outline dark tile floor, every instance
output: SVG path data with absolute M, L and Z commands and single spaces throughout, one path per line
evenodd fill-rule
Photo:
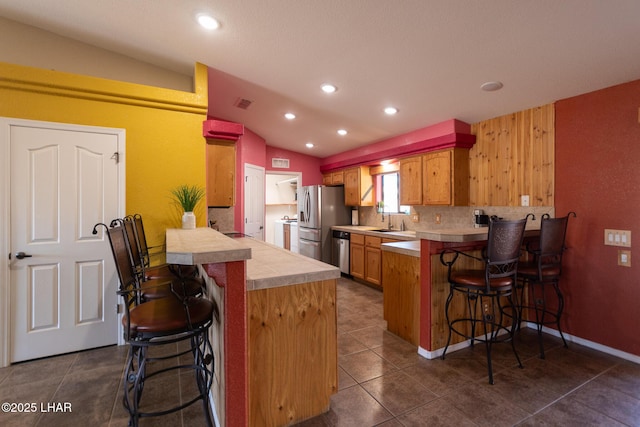
M 556 337 L 546 336 L 547 360 L 538 359 L 536 335 L 525 329 L 519 334 L 517 346 L 525 368 L 517 368 L 509 346 L 501 345 L 494 347 L 495 386 L 487 384 L 485 355 L 482 345 L 452 353 L 444 360 L 427 360 L 418 356 L 416 347 L 387 332 L 382 317 L 382 293 L 342 277 L 338 287 L 339 392 L 333 396 L 330 412 L 300 424 L 300 426 L 478 426 L 544 425 L 563 426 L 640 426 L 640 366 L 575 344 L 565 349 Z M 38 403 L 35 413 L 0 413 L 0 426 L 127 426 L 127 415 L 121 404 L 121 379 L 127 347 L 109 347 L 22 363 L 0 369 L 0 402 Z M 155 391 L 146 388 L 143 404 L 175 402 L 192 389 L 192 375 L 176 372 L 174 377 L 164 378 Z M 201 406 L 197 403 L 184 411 L 159 418 L 142 420 L 144 426 L 200 426 L 204 424 Z M 70 402 L 72 412 L 43 412 L 40 404 Z

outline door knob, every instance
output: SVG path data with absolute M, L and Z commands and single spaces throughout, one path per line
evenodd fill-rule
M 24 252 L 17 252 L 15 256 L 16 256 L 17 259 L 22 259 L 30 257 L 32 257 L 33 256 L 29 254 L 25 254 Z

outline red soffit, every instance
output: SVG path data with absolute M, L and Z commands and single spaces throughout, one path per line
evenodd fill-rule
M 211 119 L 203 121 L 203 136 L 206 138 L 221 139 L 226 140 L 237 141 L 244 133 L 244 125 L 242 124 L 231 122 Z

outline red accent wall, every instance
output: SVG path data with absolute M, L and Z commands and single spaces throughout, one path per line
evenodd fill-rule
M 292 173 L 302 172 L 302 185 L 311 185 L 322 184 L 322 174 L 320 170 L 321 159 L 316 157 L 310 156 L 280 148 L 269 146 L 266 147 L 266 167 L 267 171 L 286 172 L 294 172 Z M 290 160 L 290 169 L 271 168 L 272 158 L 285 158 Z
M 266 143 L 264 139 L 249 129 L 245 127 L 245 133 L 236 143 L 236 199 L 234 209 L 234 223 L 236 231 L 244 232 L 244 187 L 243 183 L 244 177 L 244 164 L 248 163 L 256 166 L 265 167 L 266 149 Z
M 268 146 L 263 138 L 246 127 L 245 132 L 236 143 L 236 203 L 234 209 L 234 222 L 236 231 L 244 232 L 244 167 L 246 163 L 262 167 L 267 171 L 292 172 L 302 172 L 302 185 L 322 184 L 322 175 L 320 171 L 321 159 L 314 157 L 279 148 Z M 271 168 L 271 160 L 273 158 L 286 158 L 290 160 L 290 169 Z
M 577 213 L 577 218 L 569 220 L 565 266 L 561 285 L 565 291 L 566 302 L 563 325 L 570 334 L 636 355 L 640 355 L 640 335 L 637 330 L 640 322 L 640 228 L 640 80 L 631 82 L 556 102 L 556 164 L 555 201 L 556 215 L 561 216 L 572 210 Z M 604 245 L 604 228 L 631 230 L 632 268 L 617 266 L 618 247 Z

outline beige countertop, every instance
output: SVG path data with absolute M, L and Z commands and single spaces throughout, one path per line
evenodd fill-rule
M 166 261 L 171 264 L 190 265 L 237 261 L 250 259 L 252 256 L 251 249 L 241 243 L 236 239 L 232 239 L 217 231 L 207 227 L 192 229 L 166 229 Z
M 488 227 L 475 228 L 471 227 L 469 228 L 443 229 L 439 230 L 419 231 L 416 234 L 416 238 L 441 242 L 470 242 L 487 240 L 488 234 Z M 539 228 L 527 228 L 525 231 L 525 237 L 534 236 L 539 234 Z
M 416 232 L 408 230 L 406 231 L 395 230 L 389 231 L 379 231 L 385 229 L 385 227 L 363 226 L 348 226 L 333 226 L 332 230 L 344 231 L 380 237 L 393 239 L 410 241 L 411 240 L 416 240 Z
M 340 277 L 340 272 L 338 268 L 314 259 L 303 256 L 253 238 L 230 238 L 221 233 L 210 228 L 197 228 L 192 230 L 176 229 L 166 229 L 167 262 L 175 264 L 192 265 L 247 260 L 247 290 L 259 289 L 305 283 L 322 280 L 336 279 Z
M 420 257 L 420 240 L 413 240 L 411 241 L 407 241 L 388 243 L 383 243 L 381 246 L 381 250 L 384 251 L 393 252 L 405 255 L 416 257 Z
M 240 238 L 236 240 L 251 249 L 252 257 L 247 263 L 247 291 L 326 280 L 340 278 L 340 270 L 334 266 L 281 248 L 262 241 L 251 238 Z

